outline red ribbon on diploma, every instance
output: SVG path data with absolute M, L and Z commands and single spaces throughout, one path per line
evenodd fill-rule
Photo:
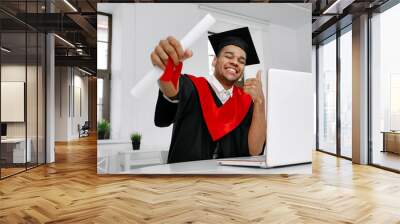
M 178 81 L 181 74 L 182 67 L 183 65 L 181 61 L 176 67 L 174 64 L 171 58 L 169 56 L 168 61 L 166 67 L 164 71 L 164 72 L 160 78 L 160 80 L 165 81 L 171 81 L 173 84 L 176 89 L 177 87 Z

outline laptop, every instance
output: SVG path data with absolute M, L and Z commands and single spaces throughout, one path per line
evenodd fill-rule
M 314 82 L 311 73 L 273 69 L 269 69 L 267 76 L 267 92 L 266 96 L 267 130 L 266 146 L 264 149 L 264 155 L 260 156 L 227 158 L 217 160 L 219 165 L 244 166 L 266 168 L 311 163 L 312 159 L 312 151 L 315 147 L 314 138 L 314 129 L 315 125 L 314 120 Z

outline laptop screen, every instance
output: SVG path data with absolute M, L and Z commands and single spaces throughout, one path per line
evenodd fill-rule
M 3 123 L 1 123 L 1 136 L 7 136 L 7 124 Z

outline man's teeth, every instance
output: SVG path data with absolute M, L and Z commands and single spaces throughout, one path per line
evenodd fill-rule
M 231 72 L 236 73 L 236 70 L 231 68 L 227 68 L 228 71 Z

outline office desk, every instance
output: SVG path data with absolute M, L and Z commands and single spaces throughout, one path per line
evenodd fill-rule
M 131 153 L 126 154 L 121 154 L 108 157 L 104 157 L 98 158 L 98 173 L 101 174 L 312 174 L 312 164 L 289 166 L 285 167 L 264 169 L 260 168 L 240 167 L 234 166 L 222 166 L 218 165 L 216 160 L 206 160 L 168 164 L 151 165 L 143 166 L 143 164 L 136 164 L 129 158 L 133 158 Z M 165 162 L 165 152 L 161 152 L 159 159 L 155 159 L 154 163 L 161 163 L 161 159 Z
M 168 146 L 164 147 L 160 146 L 151 146 L 141 145 L 140 150 L 133 150 L 131 141 L 119 140 L 98 140 L 97 143 L 97 157 L 108 157 L 116 155 L 120 153 L 127 153 L 131 152 L 138 153 L 152 151 L 159 151 L 168 150 Z
M 29 162 L 31 161 L 31 139 L 27 137 L 27 143 L 26 152 L 25 149 L 25 138 L 7 138 L 5 139 L 1 139 L 2 149 L 2 150 L 1 154 L 3 159 L 5 159 L 6 163 L 22 163 Z
M 140 167 L 162 164 L 166 163 L 168 154 L 168 151 L 162 151 L 153 149 L 141 150 L 136 150 L 128 149 L 128 151 L 123 151 L 111 152 L 101 157 L 98 153 L 97 164 L 97 174 L 119 174 L 125 171 L 134 170 Z M 123 147 L 118 148 L 123 150 Z M 129 147 L 132 148 L 132 146 Z

